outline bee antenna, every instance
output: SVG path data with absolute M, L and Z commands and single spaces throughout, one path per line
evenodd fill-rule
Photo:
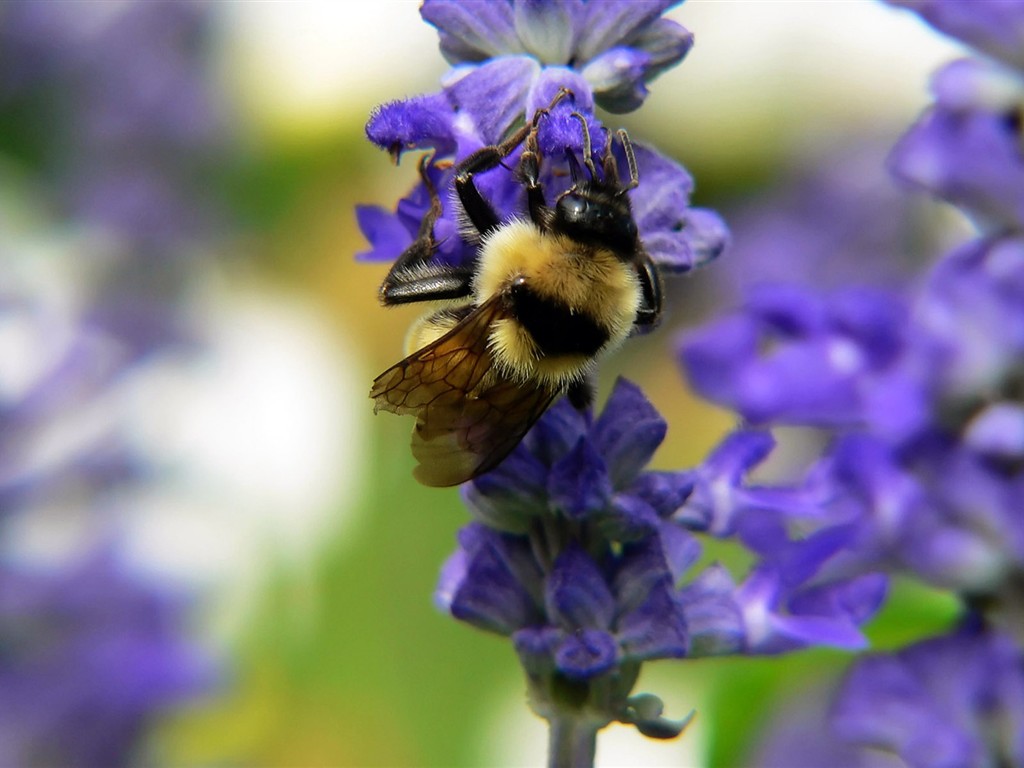
M 639 183 L 638 169 L 633 148 L 625 129 L 619 129 L 616 133 L 622 145 L 627 162 L 630 180 L 628 184 L 622 187 L 620 194 L 623 194 L 629 190 L 637 187 Z M 611 145 L 609 144 L 608 154 L 611 155 Z
M 592 181 L 596 180 L 597 174 L 592 155 L 592 143 L 588 124 L 585 117 L 581 113 L 574 111 L 570 116 L 577 119 L 581 123 L 583 145 L 582 149 L 583 161 L 590 175 Z

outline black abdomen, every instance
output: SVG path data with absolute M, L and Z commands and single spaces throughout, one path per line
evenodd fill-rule
M 521 277 L 516 279 L 508 289 L 509 310 L 531 335 L 544 356 L 577 355 L 593 356 L 609 341 L 609 332 L 591 316 L 583 312 L 575 311 L 564 304 L 538 294 L 531 289 L 525 279 Z

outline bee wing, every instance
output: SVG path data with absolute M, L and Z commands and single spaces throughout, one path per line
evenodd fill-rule
M 370 395 L 376 400 L 375 408 L 418 417 L 412 441 L 412 452 L 420 463 L 413 474 L 425 485 L 439 487 L 459 484 L 492 469 L 506 457 L 561 392 L 560 388 L 514 381 L 502 376 L 495 368 L 488 341 L 492 324 L 504 316 L 500 296 L 495 296 L 477 308 L 444 336 L 414 353 L 383 373 L 375 380 Z

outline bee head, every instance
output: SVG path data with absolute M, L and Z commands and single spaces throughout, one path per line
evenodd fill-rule
M 632 258 L 638 250 L 638 233 L 627 192 L 638 185 L 638 176 L 632 147 L 624 131 L 607 134 L 601 165 L 603 170 L 600 176 L 594 161 L 590 132 L 586 118 L 576 111 L 571 115 L 579 121 L 582 133 L 582 155 L 586 178 L 575 153 L 566 147 L 566 159 L 572 182 L 571 187 L 558 198 L 555 205 L 553 229 L 582 244 L 608 248 L 625 260 Z M 629 183 L 623 185 L 619 179 L 619 169 L 613 152 L 615 136 L 619 138 L 629 169 Z
M 638 234 L 628 197 L 618 194 L 618 188 L 609 188 L 599 182 L 587 182 L 580 185 L 575 185 L 563 194 L 556 202 L 553 229 L 582 244 L 605 247 L 624 257 L 631 257 L 636 251 Z

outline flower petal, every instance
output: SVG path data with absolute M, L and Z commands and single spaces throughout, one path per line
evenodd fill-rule
M 573 631 L 580 628 L 608 629 L 614 616 L 615 600 L 597 564 L 577 545 L 571 544 L 558 556 L 546 582 L 546 603 L 548 618 L 558 626 L 567 631 Z
M 572 520 L 580 520 L 607 510 L 610 506 L 612 491 L 606 466 L 591 441 L 581 437 L 574 449 L 556 463 L 551 469 L 548 481 L 548 490 L 551 506 Z
M 607 672 L 613 668 L 619 660 L 618 647 L 613 637 L 605 631 L 594 629 L 585 629 L 567 635 L 556 651 L 555 660 L 558 670 L 568 678 L 576 680 L 587 680 Z
M 608 470 L 613 487 L 618 490 L 626 488 L 634 481 L 653 456 L 654 452 L 664 439 L 668 425 L 635 384 L 621 377 L 616 382 L 603 411 L 591 430 L 591 438 L 595 448 L 601 455 Z
M 475 550 L 467 550 L 467 562 L 459 558 L 451 559 L 443 574 L 439 598 L 442 605 L 446 605 L 454 617 L 482 629 L 504 635 L 510 635 L 516 630 L 538 623 L 541 617 L 538 607 L 522 584 L 519 575 L 510 568 L 508 560 L 500 551 L 505 547 L 529 547 L 524 541 L 517 541 L 479 526 L 474 529 L 481 539 L 475 545 Z
M 528 56 L 503 56 L 487 62 L 455 80 L 449 78 L 445 84 L 445 93 L 456 110 L 454 120 L 460 133 L 477 137 L 484 145 L 498 144 L 524 115 L 528 95 L 542 68 L 536 60 Z
M 420 12 L 423 19 L 438 29 L 441 40 L 441 51 L 449 63 L 476 62 L 503 54 L 524 52 L 516 34 L 511 2 L 466 3 L 461 0 L 424 0 Z
M 366 126 L 366 134 L 370 141 L 389 152 L 397 159 L 401 152 L 409 149 L 434 147 L 442 155 L 451 154 L 455 148 L 452 107 L 442 92 L 384 104 L 374 109 Z
M 658 17 L 628 41 L 631 47 L 640 49 L 651 56 L 645 80 L 649 81 L 662 72 L 680 62 L 693 46 L 694 38 L 693 34 L 673 20 Z
M 393 261 L 412 243 L 412 236 L 396 215 L 379 206 L 367 205 L 356 205 L 357 223 L 364 236 L 370 243 L 372 249 L 355 254 L 358 261 Z
M 600 3 L 592 2 L 588 4 L 586 18 L 579 24 L 582 31 L 577 47 L 577 58 L 580 63 L 588 62 L 601 53 L 629 39 L 652 23 L 669 8 L 678 4 L 682 0 L 606 0 Z
M 648 93 L 645 83 L 645 76 L 652 60 L 651 54 L 636 49 L 624 47 L 616 47 L 606 51 L 591 61 L 583 68 L 582 73 L 592 88 L 597 102 L 600 106 L 612 113 L 620 114 L 635 110 L 642 104 Z
M 574 22 L 577 9 L 572 6 L 582 6 L 582 1 L 553 3 L 548 0 L 516 0 L 513 10 L 515 30 L 525 50 L 547 65 L 561 65 L 569 63 L 574 48 L 577 31 Z
M 680 658 L 686 655 L 688 644 L 686 624 L 680 603 L 673 596 L 671 586 L 666 580 L 648 592 L 642 604 L 619 617 L 616 623 L 616 637 L 624 656 L 636 661 L 661 658 Z

